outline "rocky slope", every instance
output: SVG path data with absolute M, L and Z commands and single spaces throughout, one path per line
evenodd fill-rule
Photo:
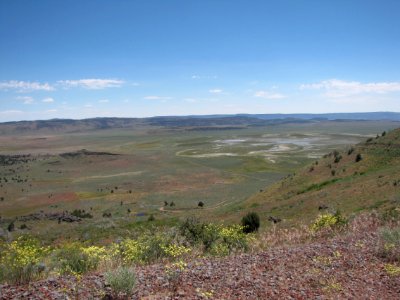
M 347 232 L 331 237 L 319 237 L 303 244 L 298 244 L 274 247 L 268 250 L 222 258 L 200 258 L 190 261 L 184 271 L 174 281 L 166 275 L 164 264 L 136 267 L 137 283 L 132 299 L 400 299 L 400 276 L 387 273 L 385 269 L 387 262 L 378 254 L 379 230 L 376 222 L 366 219 L 350 227 Z M 0 286 L 0 299 L 112 299 L 109 288 L 105 283 L 104 277 L 99 273 L 84 276 L 79 283 L 73 277 L 61 277 L 35 282 L 25 286 L 14 286 L 6 285 Z

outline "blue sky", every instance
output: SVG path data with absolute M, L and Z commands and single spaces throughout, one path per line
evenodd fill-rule
M 0 121 L 64 118 L 111 117 L 138 117 L 166 115 L 246 113 L 307 113 L 370 111 L 400 111 L 400 0 L 323 1 L 278 0 L 274 1 L 208 0 L 154 0 L 130 1 L 114 0 L 72 1 L 44 0 L 28 1 L 16 0 L 10 1 L 0 0 Z

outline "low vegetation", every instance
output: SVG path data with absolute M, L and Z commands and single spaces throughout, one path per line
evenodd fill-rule
M 299 251 L 299 244 L 306 249 L 311 246 L 321 249 L 318 245 L 329 244 L 331 240 L 357 236 L 351 243 L 334 243 L 333 251 L 328 247 L 321 253 L 312 251 L 313 255 L 302 255 L 302 263 L 310 264 L 311 269 L 303 272 L 308 279 L 314 281 L 322 292 L 332 296 L 341 294 L 345 287 L 343 281 L 338 280 L 335 274 L 331 272 L 332 268 L 341 265 L 348 259 L 346 249 L 356 248 L 365 252 L 366 242 L 369 246 L 368 253 L 375 253 L 375 259 L 382 259 L 382 269 L 388 277 L 396 279 L 400 276 L 399 258 L 400 232 L 397 221 L 386 222 L 382 217 L 375 214 L 362 214 L 349 221 L 340 212 L 323 214 L 316 218 L 311 224 L 291 229 L 275 228 L 255 234 L 245 234 L 241 225 L 224 226 L 203 223 L 196 219 L 187 219 L 176 229 L 155 233 L 148 233 L 103 246 L 90 246 L 76 243 L 60 245 L 56 247 L 43 247 L 38 241 L 31 238 L 21 238 L 10 243 L 1 243 L 1 281 L 13 284 L 27 283 L 45 277 L 69 276 L 76 279 L 75 291 L 78 296 L 80 289 L 85 289 L 80 283 L 85 274 L 104 274 L 106 292 L 114 299 L 124 299 L 138 294 L 138 273 L 149 264 L 156 262 L 162 265 L 161 269 L 166 280 L 164 287 L 170 297 L 180 297 L 182 281 L 187 283 L 188 276 L 208 261 L 220 261 L 212 258 L 245 252 L 251 252 L 244 256 L 226 258 L 233 261 L 241 257 L 249 259 L 262 253 L 279 253 L 284 245 L 287 250 L 296 245 L 292 251 Z M 377 229 L 379 233 L 378 251 L 374 252 L 369 238 Z M 216 291 L 208 290 L 200 290 L 201 294 L 213 295 Z M 356 256 L 357 261 L 360 262 L 360 256 Z M 363 237 L 367 231 L 367 237 Z
M 86 245 L 77 242 L 67 243 L 56 246 L 48 247 L 42 246 L 38 240 L 24 235 L 10 243 L 4 242 L 0 243 L 0 281 L 12 283 L 23 283 L 52 274 L 61 275 L 70 275 L 78 277 L 89 272 L 112 266 L 118 267 L 110 278 L 116 278 L 128 272 L 126 267 L 153 263 L 159 261 L 171 262 L 173 268 L 178 261 L 181 266 L 185 257 L 202 255 L 225 256 L 238 251 L 247 251 L 252 238 L 244 233 L 244 226 L 236 225 L 225 226 L 211 223 L 202 223 L 196 219 L 187 219 L 177 228 L 172 228 L 161 232 L 147 231 L 135 237 L 123 239 L 117 243 L 112 243 L 105 246 Z M 114 287 L 118 293 L 122 291 L 122 287 Z
M 0 243 L 0 281 L 6 281 L 12 283 L 27 283 L 35 279 L 39 278 L 41 274 L 45 271 L 45 267 L 43 264 L 46 254 L 48 254 L 49 249 L 41 246 L 39 241 L 27 236 L 25 237 L 20 237 L 16 240 L 9 243 L 4 242 Z
M 379 249 L 381 255 L 389 261 L 394 262 L 400 262 L 400 227 L 395 227 L 393 228 L 384 228 L 380 231 L 380 235 L 381 241 Z
M 129 296 L 132 292 L 135 286 L 136 281 L 136 277 L 133 268 L 121 266 L 115 269 L 105 272 L 105 278 L 106 282 L 111 288 L 113 297 L 118 299 L 121 296 Z
M 254 212 L 250 212 L 242 218 L 242 222 L 243 230 L 245 233 L 250 233 L 258 231 L 258 230 L 260 226 L 260 219 L 258 214 Z

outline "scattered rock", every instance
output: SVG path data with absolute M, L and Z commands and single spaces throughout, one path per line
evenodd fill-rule
M 270 221 L 274 223 L 274 224 L 278 223 L 282 221 L 281 219 L 276 217 L 270 216 L 268 219 L 268 221 Z

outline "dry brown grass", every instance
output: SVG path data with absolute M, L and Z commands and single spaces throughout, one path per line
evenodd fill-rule
M 276 247 L 287 247 L 304 244 L 315 241 L 333 238 L 338 235 L 351 235 L 372 232 L 376 232 L 383 226 L 395 227 L 400 225 L 399 221 L 384 222 L 377 212 L 361 213 L 353 217 L 345 227 L 332 229 L 328 228 L 318 231 L 312 231 L 309 226 L 302 224 L 296 227 L 288 228 L 279 228 L 278 225 L 274 225 L 269 230 L 259 233 L 250 246 L 251 251 L 253 253 Z

